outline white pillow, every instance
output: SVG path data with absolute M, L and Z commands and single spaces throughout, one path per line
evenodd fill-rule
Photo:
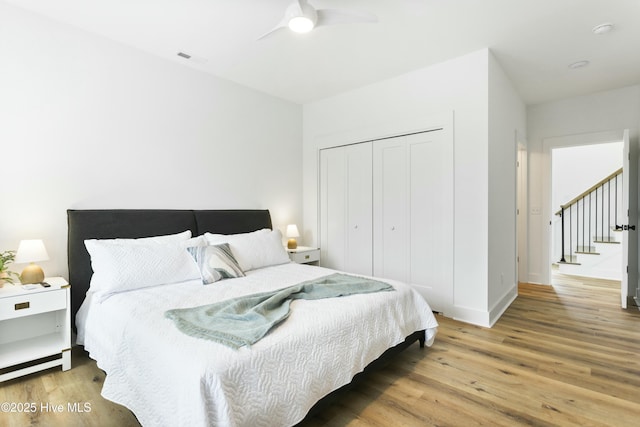
M 180 243 L 171 243 L 167 244 L 152 242 L 147 244 L 141 243 L 127 243 L 105 242 L 98 240 L 88 240 L 84 242 L 91 257 L 93 272 L 90 284 L 90 290 L 95 292 L 98 300 L 102 300 L 115 293 L 153 286 L 181 282 L 189 280 L 200 279 L 200 273 L 195 262 L 187 250 Z
M 282 241 L 282 233 L 278 230 L 263 229 L 254 232 L 231 235 L 226 235 L 205 233 L 205 237 L 210 244 L 228 243 L 235 258 L 244 272 L 268 266 L 282 264 L 290 262 L 289 256 L 284 248 Z
M 95 239 L 85 240 L 85 246 L 87 241 L 99 241 L 108 244 L 112 243 L 127 244 L 138 244 L 161 243 L 176 243 L 180 242 L 187 241 L 193 236 L 190 230 L 186 230 L 186 231 L 175 234 L 149 237 L 143 238 L 127 238 L 105 239 Z

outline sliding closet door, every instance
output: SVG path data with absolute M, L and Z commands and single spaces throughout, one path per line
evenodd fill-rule
M 426 297 L 433 310 L 447 313 L 453 304 L 453 154 L 453 143 L 445 140 L 443 131 L 437 131 L 406 136 L 408 173 L 408 208 L 410 233 L 408 234 L 409 266 L 407 281 Z
M 344 147 L 321 150 L 320 155 L 320 238 L 321 264 L 326 267 L 344 271 L 346 266 L 346 238 L 345 234 L 346 224 L 346 188 L 345 184 L 346 180 L 345 153 Z
M 453 305 L 453 146 L 451 138 L 447 138 L 444 131 L 433 131 L 374 142 L 373 162 L 374 166 L 374 276 L 399 280 L 410 284 L 424 296 L 434 310 L 449 313 Z
M 373 178 L 374 194 L 373 202 L 374 206 L 374 275 L 379 277 L 403 281 L 407 282 L 408 262 L 408 254 L 407 239 L 408 234 L 407 189 L 407 173 L 405 137 L 399 137 L 374 142 L 373 155 L 374 174 Z
M 320 242 L 322 266 L 352 273 L 372 275 L 372 153 L 371 142 L 321 150 L 320 157 Z
M 372 275 L 373 254 L 372 221 L 372 143 L 362 143 L 345 147 L 347 187 L 346 202 L 347 209 L 346 214 L 347 218 L 345 233 L 347 237 L 346 254 L 346 271 L 353 273 L 365 275 Z

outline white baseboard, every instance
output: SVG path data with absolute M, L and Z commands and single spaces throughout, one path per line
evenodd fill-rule
M 517 297 L 518 294 L 517 289 L 518 291 L 517 285 L 514 284 L 511 289 L 508 290 L 491 309 L 489 313 L 490 325 L 492 327 L 513 302 Z
M 499 300 L 489 311 L 484 311 L 457 305 L 453 307 L 453 312 L 452 317 L 456 320 L 482 327 L 491 328 L 497 321 L 500 317 L 517 297 L 517 286 L 513 285 Z

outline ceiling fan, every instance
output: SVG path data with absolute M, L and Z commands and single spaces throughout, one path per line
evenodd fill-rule
M 288 28 L 292 31 L 299 33 L 306 33 L 319 26 L 339 24 L 366 23 L 373 23 L 377 22 L 377 17 L 373 14 L 366 12 L 358 12 L 340 9 L 317 9 L 310 5 L 307 0 L 297 0 L 288 6 L 282 19 L 273 29 L 258 38 L 258 40 L 265 38 L 283 28 Z

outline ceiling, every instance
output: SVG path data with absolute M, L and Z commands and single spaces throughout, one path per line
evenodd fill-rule
M 262 40 L 256 39 L 277 25 L 291 0 L 7 0 L 7 2 L 154 54 L 296 103 L 305 104 L 488 47 L 509 76 L 525 103 L 532 104 L 640 83 L 640 0 L 309 0 L 317 8 L 337 8 L 376 13 L 379 23 L 319 27 L 304 36 L 284 29 Z M 595 35 L 591 28 L 605 22 L 614 23 L 614 31 L 604 35 Z M 581 60 L 590 60 L 590 66 L 571 70 L 567 65 Z M 188 60 L 177 56 L 178 51 L 193 56 Z

